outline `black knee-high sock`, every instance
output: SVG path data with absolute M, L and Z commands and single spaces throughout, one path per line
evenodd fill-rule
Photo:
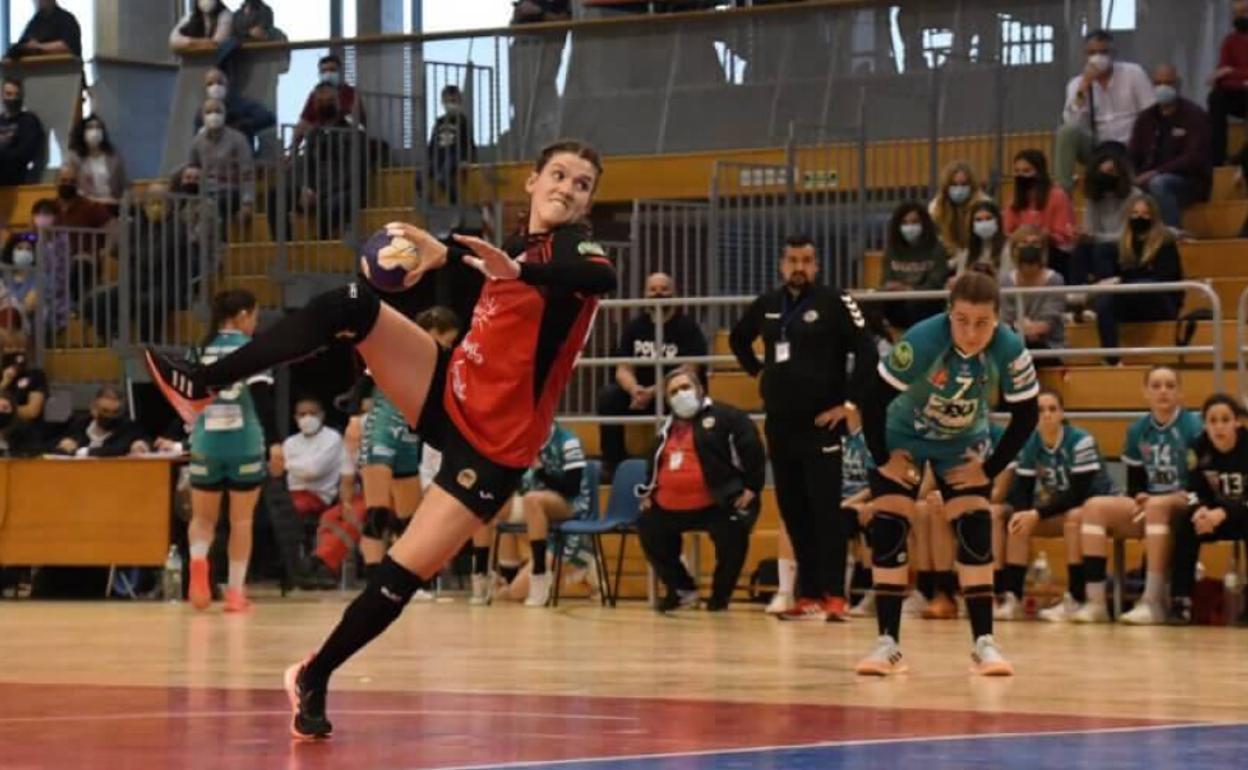
M 546 558 L 547 542 L 543 539 L 535 539 L 530 542 L 530 546 L 532 555 L 532 575 L 543 575 L 547 572 L 546 565 Z
M 1094 556 L 1084 555 L 1083 560 L 1083 567 L 1085 590 L 1088 583 L 1105 583 L 1107 572 L 1107 557 L 1101 556 Z
M 908 586 L 885 584 L 877 583 L 874 587 L 876 598 L 877 622 L 880 635 L 890 635 L 895 640 L 899 640 L 902 606 L 905 596 L 908 592 Z
M 1082 603 L 1086 602 L 1086 583 L 1083 563 L 1072 563 L 1068 565 L 1068 591 L 1073 599 L 1077 602 Z
M 917 572 L 916 583 L 916 587 L 920 594 L 926 599 L 930 601 L 935 595 L 938 573 L 927 570 Z
M 963 593 L 972 630 L 973 639 L 992 634 L 993 630 L 993 596 L 991 586 L 985 585 L 963 586 Z
M 490 546 L 472 546 L 473 573 L 479 575 L 487 574 L 489 567 Z
M 1004 568 L 994 570 L 993 577 L 994 594 L 1001 596 L 1005 594 L 1008 590 L 1008 586 L 1005 569 Z
M 358 281 L 318 295 L 302 309 L 285 316 L 246 345 L 216 362 L 203 368 L 201 372 L 203 384 L 209 387 L 223 387 L 280 364 L 303 358 L 340 339 L 356 342 L 365 338 L 372 329 L 381 311 L 380 300 L 372 288 Z
M 1027 567 L 1023 565 L 1007 564 L 1004 571 L 1005 575 L 1005 590 L 1013 594 L 1016 598 L 1021 600 L 1024 596 Z
M 307 665 L 304 674 L 306 684 L 313 687 L 325 687 L 334 671 L 353 655 L 379 635 L 398 617 L 417 589 L 417 576 L 387 556 L 377 567 L 373 577 L 364 590 L 345 610 L 342 619 Z
M 956 571 L 942 571 L 936 573 L 936 591 L 943 593 L 951 599 L 957 595 L 958 589 L 958 579 Z

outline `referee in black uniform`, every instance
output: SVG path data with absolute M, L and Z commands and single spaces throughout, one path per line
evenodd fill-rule
M 864 390 L 875 370 L 878 355 L 859 308 L 849 294 L 815 284 L 819 263 L 813 241 L 804 235 L 788 238 L 780 264 L 784 285 L 757 298 L 730 334 L 731 347 L 742 368 L 753 377 L 762 372 L 760 387 L 766 413 L 766 432 L 780 512 L 793 546 L 798 568 L 798 602 L 781 619 L 838 621 L 846 619 L 844 574 L 847 544 L 847 524 L 840 515 L 842 467 L 841 444 L 845 403 Z M 765 344 L 765 359 L 760 362 L 752 349 L 754 341 L 761 336 Z M 847 380 L 851 353 L 854 357 L 852 384 Z

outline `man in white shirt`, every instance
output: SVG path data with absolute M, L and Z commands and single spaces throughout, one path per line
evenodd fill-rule
M 284 471 L 287 483 L 295 509 L 302 518 L 315 520 L 337 501 L 342 491 L 344 480 L 353 479 L 354 470 L 346 452 L 341 434 L 324 424 L 324 409 L 316 398 L 306 397 L 298 401 L 295 408 L 295 419 L 300 431 L 283 441 L 280 456 L 274 466 L 273 472 Z
M 1113 37 L 1108 31 L 1098 29 L 1089 33 L 1085 39 L 1086 64 L 1083 72 L 1068 83 L 1063 114 L 1063 125 L 1058 129 L 1055 142 L 1054 177 L 1068 193 L 1074 188 L 1076 163 L 1087 163 L 1097 145 L 1109 142 L 1121 144 L 1125 153 L 1137 116 L 1155 103 L 1155 93 L 1149 76 L 1139 64 L 1114 61 Z

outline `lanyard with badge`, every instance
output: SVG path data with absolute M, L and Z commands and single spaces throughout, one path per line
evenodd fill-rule
M 780 318 L 780 337 L 775 346 L 775 363 L 786 363 L 791 357 L 791 343 L 787 339 L 787 330 L 792 321 L 810 305 L 813 300 L 813 293 L 809 293 L 801 301 L 791 308 L 784 309 Z M 783 304 L 786 306 L 790 304 L 790 296 L 786 291 L 783 297 Z

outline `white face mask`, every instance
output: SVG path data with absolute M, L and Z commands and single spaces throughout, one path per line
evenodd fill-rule
M 341 74 L 337 71 L 327 71 L 320 73 L 320 83 L 337 86 L 341 83 Z
M 951 201 L 956 204 L 961 204 L 966 202 L 971 197 L 971 187 L 968 185 L 953 185 L 948 188 L 948 196 Z
M 214 113 L 209 113 L 204 116 L 204 124 L 207 129 L 214 130 L 221 129 L 225 124 L 225 117 L 223 113 L 213 112 Z
M 1178 100 L 1178 91 L 1174 86 L 1167 84 L 1163 84 L 1155 87 L 1155 96 L 1157 103 L 1163 106 L 1169 106 Z
M 28 268 L 34 264 L 34 252 L 30 249 L 15 249 L 12 255 L 14 266 L 18 268 Z
M 1112 59 L 1109 54 L 1097 53 L 1089 56 L 1088 61 L 1091 66 L 1093 71 L 1098 74 L 1104 74 L 1110 71 L 1112 67 Z
M 217 0 L 198 0 L 197 7 L 202 13 L 207 14 L 213 11 L 217 4 Z
M 215 83 L 206 87 L 206 94 L 208 98 L 220 101 L 225 99 L 228 91 L 227 87 L 224 85 L 219 83 Z
M 321 429 L 322 425 L 322 421 L 321 417 L 311 414 L 298 417 L 297 422 L 299 428 L 302 433 L 307 436 L 313 435 Z
M 997 234 L 999 229 L 996 221 L 992 219 L 987 220 L 977 220 L 973 222 L 973 232 L 982 240 L 988 240 L 992 238 Z
M 923 228 L 921 224 L 910 223 L 900 225 L 900 233 L 907 243 L 912 245 L 918 242 L 921 237 L 923 232 Z
M 685 389 L 679 391 L 669 398 L 669 403 L 672 410 L 675 415 L 683 419 L 688 419 L 697 414 L 702 403 L 693 389 Z
M 96 128 L 88 129 L 84 132 L 84 142 L 90 147 L 95 148 L 102 144 L 103 138 L 103 130 Z

